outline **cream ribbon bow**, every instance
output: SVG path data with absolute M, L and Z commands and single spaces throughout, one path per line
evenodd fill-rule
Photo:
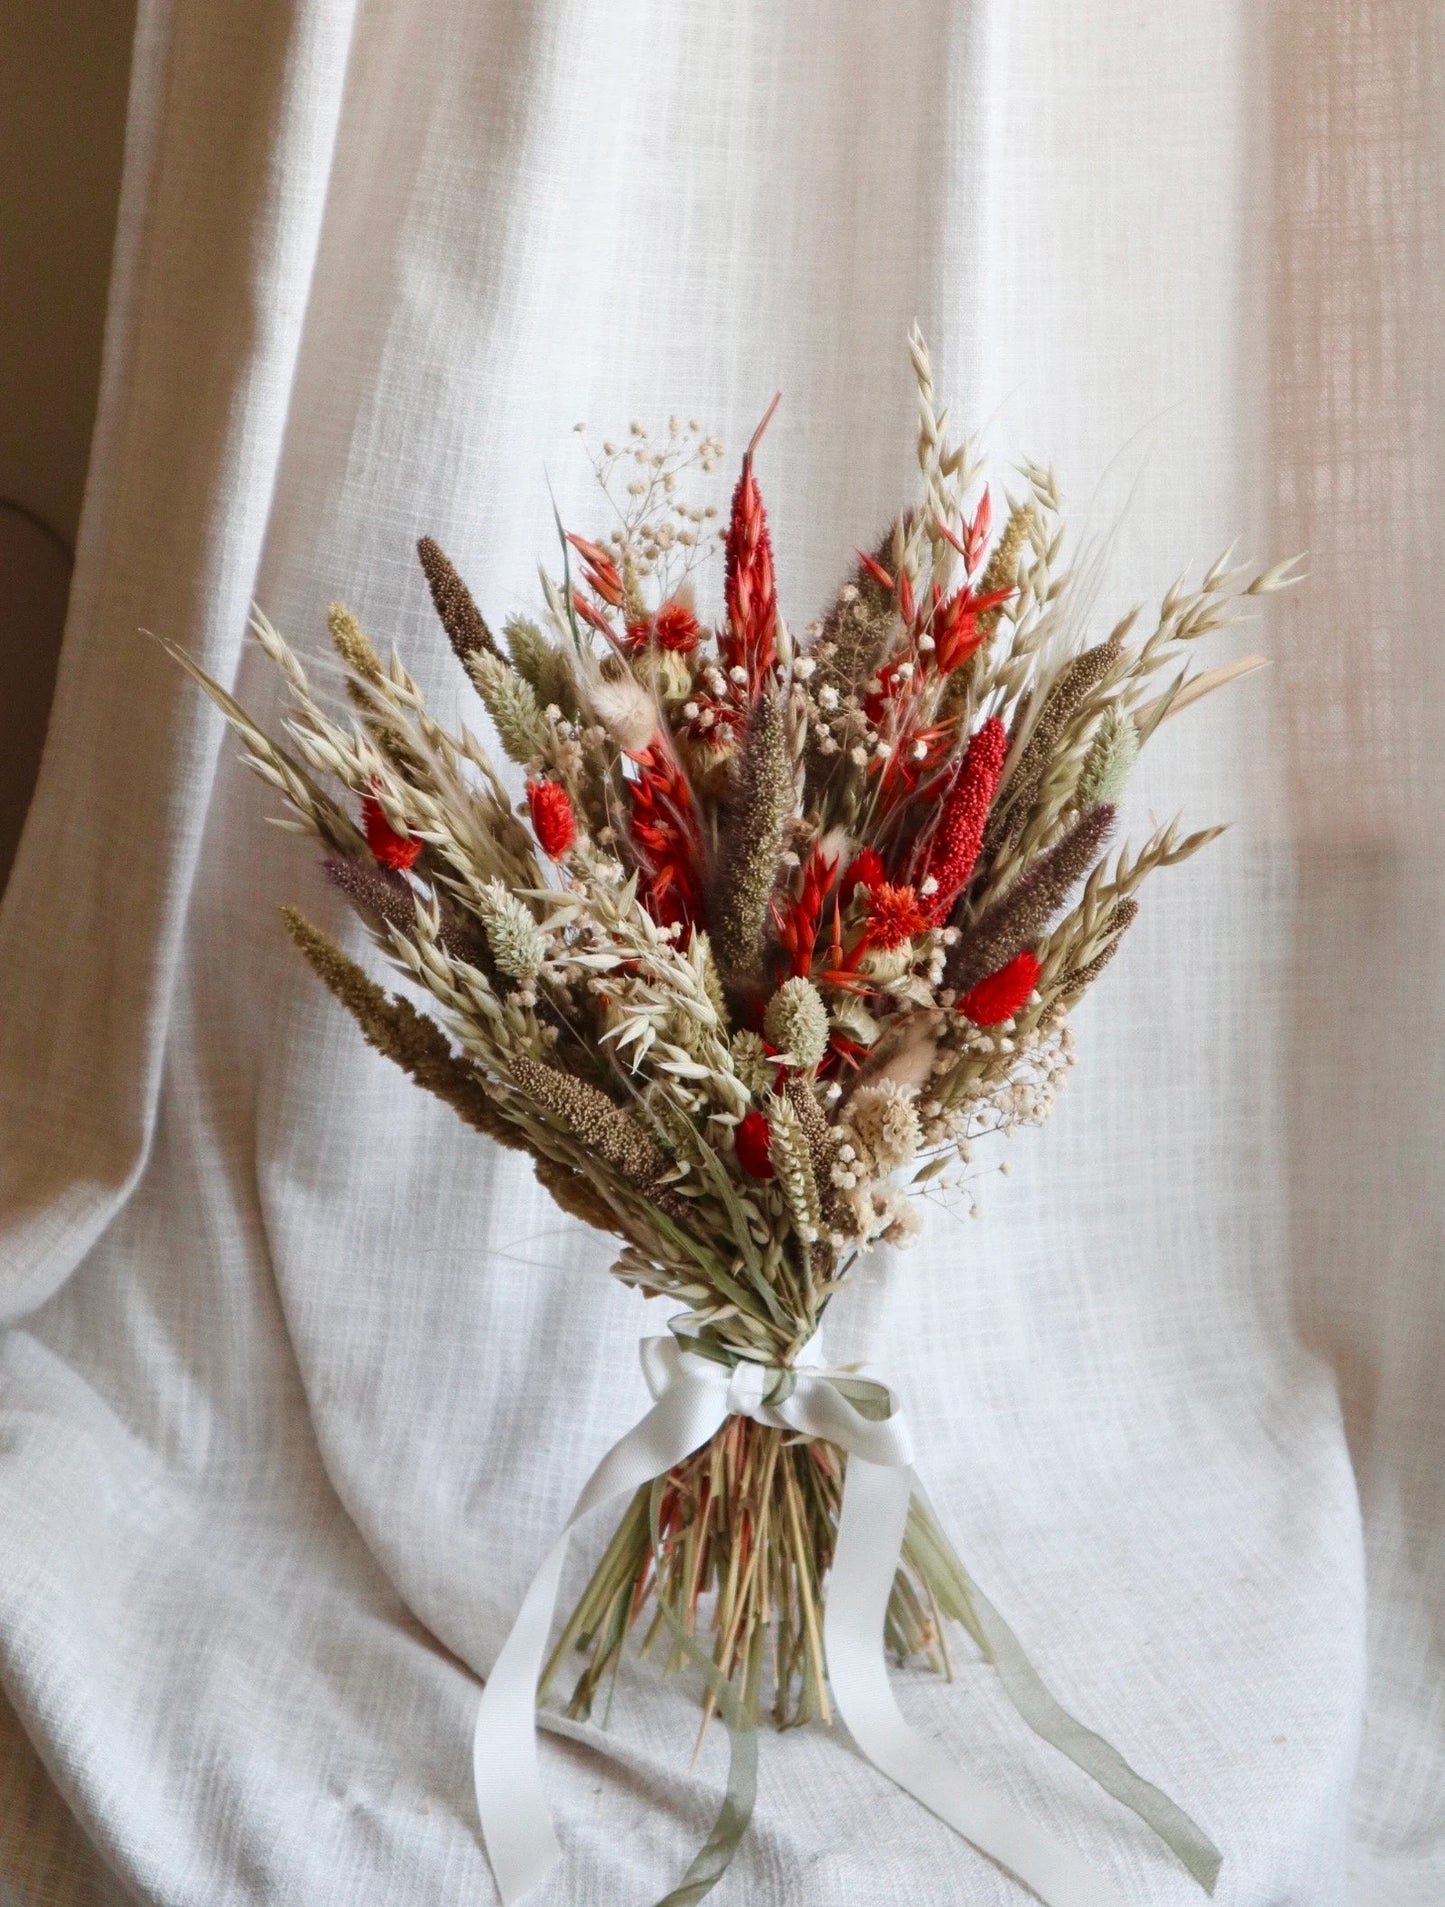
M 570 1518 L 538 1570 L 483 1691 L 475 1729 L 473 1759 L 476 1795 L 486 1849 L 504 1904 L 511 1907 L 548 1875 L 561 1855 L 541 1784 L 536 1731 L 536 1693 L 570 1535 L 588 1513 L 663 1476 L 708 1441 L 732 1414 L 836 1445 L 848 1454 L 835 1553 L 825 1601 L 824 1640 L 828 1678 L 839 1714 L 866 1759 L 970 1842 L 1032 1888 L 1048 1907 L 1127 1907 L 1124 1896 L 1069 1848 L 987 1789 L 905 1721 L 889 1686 L 883 1651 L 884 1621 L 904 1537 L 910 1498 L 922 1489 L 913 1470 L 911 1437 L 893 1390 L 876 1380 L 824 1368 L 816 1336 L 787 1368 L 720 1363 L 663 1336 L 644 1339 L 639 1350 L 654 1406 L 604 1457 L 581 1492 Z M 970 1593 L 1006 1691 L 1027 1722 L 1149 1823 L 1210 1893 L 1220 1864 L 1218 1852 L 1183 1811 L 1129 1768 L 1115 1750 L 1059 1709 L 1003 1620 L 970 1583 Z

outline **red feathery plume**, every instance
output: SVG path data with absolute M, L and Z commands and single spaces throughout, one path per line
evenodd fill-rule
M 633 651 L 642 650 L 654 645 L 663 650 L 687 654 L 697 647 L 701 633 L 699 622 L 686 604 L 669 597 L 652 616 L 635 619 L 627 623 L 626 646 Z
M 380 804 L 373 796 L 367 795 L 362 800 L 362 819 L 368 845 L 374 857 L 382 865 L 397 871 L 412 868 L 421 853 L 423 842 L 417 837 L 393 829 Z
M 753 472 L 753 459 L 759 442 L 779 402 L 780 394 L 774 397 L 745 452 L 741 472 L 732 501 L 730 522 L 725 541 L 725 593 L 727 612 L 726 628 L 719 632 L 719 650 L 724 669 L 729 673 L 738 666 L 746 671 L 747 699 L 755 701 L 776 659 L 777 594 L 772 547 L 761 493 Z
M 996 717 L 990 717 L 971 738 L 957 777 L 944 805 L 929 851 L 923 879 L 932 878 L 937 884 L 931 900 L 936 924 L 945 923 L 957 897 L 972 874 L 1007 751 L 1008 739 L 1003 723 Z
M 693 926 L 703 919 L 703 905 L 698 826 L 689 783 L 660 735 L 649 748 L 630 756 L 641 772 L 629 783 L 631 837 L 644 878 L 639 885 L 639 898 L 661 925 Z
M 526 791 L 533 830 L 544 852 L 554 861 L 561 860 L 576 839 L 575 815 L 566 789 L 559 783 L 545 779 L 526 783 Z
M 828 858 L 816 844 L 804 868 L 801 890 L 776 917 L 778 942 L 787 959 L 790 975 L 805 977 L 810 974 L 825 901 L 837 867 L 837 860 Z
M 743 1118 L 734 1133 L 735 1149 L 739 1164 L 746 1175 L 759 1180 L 772 1180 L 776 1175 L 769 1156 L 770 1135 L 768 1121 L 762 1112 L 752 1109 Z
M 919 902 L 915 889 L 910 885 L 891 885 L 885 881 L 870 887 L 862 946 L 887 950 L 897 948 L 929 928 L 932 922 L 929 910 Z
M 872 892 L 885 878 L 885 869 L 880 855 L 872 847 L 864 847 L 851 861 L 845 873 L 840 887 L 839 898 L 841 905 L 847 906 L 859 885 L 866 886 Z
M 1033 991 L 1040 971 L 1040 962 L 1030 950 L 1022 950 L 1004 966 L 980 981 L 958 1001 L 958 1011 L 978 1026 L 993 1026 L 1009 1019 L 1024 1005 Z

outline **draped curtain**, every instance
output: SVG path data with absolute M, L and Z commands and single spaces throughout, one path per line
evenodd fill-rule
M 496 619 L 531 600 L 557 502 L 585 529 L 591 480 L 570 428 L 697 413 L 737 452 L 777 386 L 785 396 L 760 460 L 790 620 L 814 616 L 849 557 L 909 495 L 914 403 L 903 339 L 919 317 L 957 428 L 978 428 L 999 495 L 1022 456 L 1051 461 L 1074 508 L 1102 627 L 1242 531 L 1256 556 L 1307 550 L 1310 580 L 1243 634 L 1275 667 L 1163 729 L 1129 798 L 1134 833 L 1171 808 L 1236 825 L 1210 853 L 1157 880 L 1125 950 L 1079 1016 L 1080 1063 L 1050 1127 L 1017 1143 L 1011 1176 L 980 1179 L 981 1222 L 931 1215 L 920 1250 L 876 1265 L 840 1303 L 833 1349 L 871 1358 L 907 1395 L 929 1484 L 962 1553 L 1066 1702 L 1190 1808 L 1224 1849 L 1228 1907 L 1426 1907 L 1445 1887 L 1442 1037 L 1445 1032 L 1441 185 L 1445 28 L 1416 0 L 1206 0 L 1187 8 L 742 0 L 731 8 L 552 0 L 142 0 L 98 421 L 71 610 L 40 782 L 0 918 L 0 1880 L 24 1907 L 492 1899 L 470 1800 L 468 1738 L 479 1685 L 531 1572 L 595 1458 L 638 1412 L 640 1303 L 606 1278 L 606 1243 L 563 1221 L 530 1181 L 369 1053 L 283 944 L 280 901 L 349 931 L 200 698 L 141 631 L 170 635 L 264 712 L 273 690 L 242 639 L 257 600 L 325 683 L 324 605 L 342 594 L 445 708 L 481 720 L 431 624 L 411 545 L 436 534 Z M 756 1831 L 724 1888 L 757 1904 L 1017 1902 L 1019 1890 L 822 1730 L 765 1740 Z M 555 1902 L 653 1899 L 705 1832 L 721 1771 L 715 1742 L 689 1767 L 694 1709 L 649 1665 L 624 1669 L 608 1727 L 554 1727 L 543 1752 L 568 1851 Z M 982 1666 L 961 1659 L 953 1687 L 900 1678 L 910 1716 L 1156 1907 L 1194 1895 L 1145 1835 L 1011 1721 Z

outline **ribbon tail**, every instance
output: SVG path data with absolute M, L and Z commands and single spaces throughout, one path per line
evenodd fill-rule
M 658 1603 L 679 1649 L 698 1667 L 713 1694 L 729 1735 L 729 1768 L 725 1796 L 712 1831 L 676 1887 L 656 1903 L 656 1907 L 692 1907 L 714 1887 L 729 1867 L 750 1821 L 755 1804 L 758 1748 L 756 1728 L 747 1723 L 731 1683 L 721 1674 L 711 1657 L 700 1648 L 666 1599 L 659 1569 L 656 1573 Z M 649 1509 L 654 1556 L 660 1555 L 660 1483 L 655 1480 L 650 1495 Z
M 854 1455 L 848 1460 L 834 1561 L 825 1602 L 825 1643 L 829 1678 L 839 1712 L 860 1751 L 886 1775 L 986 1855 L 1026 1884 L 1050 1907 L 1128 1907 L 1119 1889 L 1089 1868 L 1080 1856 L 978 1782 L 905 1722 L 889 1684 L 883 1650 L 884 1622 L 916 1480 L 910 1467 L 880 1467 Z
M 727 1416 L 726 1398 L 715 1385 L 683 1376 L 673 1383 L 644 1418 L 607 1453 L 580 1494 L 569 1520 L 537 1572 L 483 1690 L 474 1731 L 473 1767 L 476 1798 L 487 1854 L 505 1906 L 510 1907 L 550 1873 L 561 1854 L 542 1788 L 535 1721 L 536 1693 L 571 1531 L 590 1511 L 623 1494 L 631 1494 L 675 1466 L 713 1434 Z
M 1087 1773 L 1098 1785 L 1138 1816 L 1169 1848 L 1206 1893 L 1213 1895 L 1223 1856 L 1193 1819 L 1165 1793 L 1138 1774 L 1111 1744 L 1067 1713 L 1048 1689 L 1005 1620 L 964 1573 L 968 1591 L 1006 1695 L 1028 1726 Z

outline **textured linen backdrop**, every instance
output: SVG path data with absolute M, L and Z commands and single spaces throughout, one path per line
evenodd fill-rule
M 912 401 L 903 334 L 917 313 L 954 408 L 1000 458 L 1051 458 L 1092 537 L 1112 543 L 1100 624 L 1245 527 L 1253 554 L 1311 550 L 1312 582 L 1216 654 L 1267 647 L 1274 672 L 1165 728 L 1129 801 L 1136 835 L 1156 809 L 1239 823 L 1207 856 L 1151 885 L 1142 923 L 1079 1019 L 1082 1063 L 1050 1129 L 1016 1145 L 1014 1176 L 985 1182 L 983 1223 L 942 1221 L 839 1305 L 832 1343 L 894 1375 L 913 1409 L 928 1478 L 963 1553 L 1066 1702 L 1193 1811 L 1224 1848 L 1227 1907 L 1407 1907 L 1445 1892 L 1441 1107 L 1442 959 L 1441 157 L 1445 72 L 1438 9 L 1384 4 L 823 5 L 361 0 L 147 0 L 142 6 L 102 403 L 61 681 L 40 787 L 0 919 L 0 1531 L 0 1875 L 23 1905 L 482 1902 L 493 1898 L 473 1819 L 467 1743 L 478 1687 L 534 1566 L 590 1464 L 640 1409 L 639 1302 L 608 1281 L 606 1243 L 562 1221 L 530 1181 L 374 1057 L 284 944 L 275 909 L 290 896 L 340 928 L 306 850 L 276 830 L 213 712 L 136 630 L 165 631 L 265 708 L 272 688 L 241 642 L 254 597 L 319 669 L 323 606 L 342 593 L 449 709 L 468 694 L 431 620 L 411 543 L 435 532 L 496 618 L 529 600 L 552 537 L 543 466 L 579 527 L 590 483 L 569 426 L 697 412 L 737 451 L 776 385 L 786 394 L 760 463 L 791 619 L 814 615 L 848 555 L 910 494 Z M 717 1898 L 772 1907 L 1012 1907 L 1022 1892 L 828 1734 L 765 1738 L 756 1830 Z M 550 1903 L 647 1901 L 680 1872 L 716 1801 L 720 1745 L 687 1772 L 693 1713 L 679 1687 L 625 1671 L 610 1730 L 553 1731 L 543 1752 L 568 1854 Z M 902 1677 L 904 1706 L 972 1766 L 1155 1907 L 1197 1898 L 1150 1838 L 1009 1716 L 984 1669 L 964 1665 L 953 1689 Z

